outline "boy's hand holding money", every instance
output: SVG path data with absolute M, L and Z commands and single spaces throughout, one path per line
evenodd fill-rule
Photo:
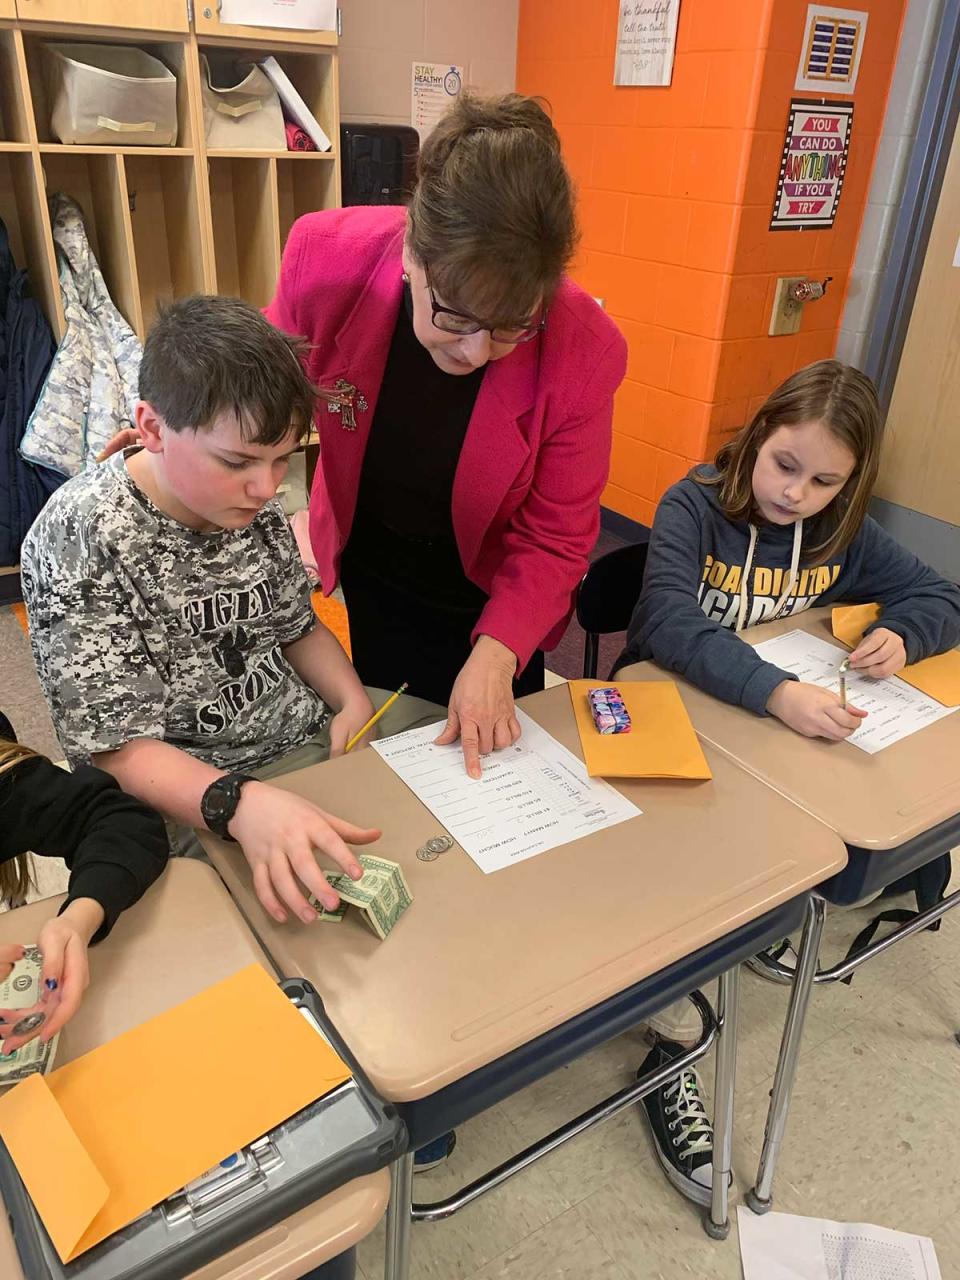
M 380 838 L 380 830 L 361 828 L 328 813 L 305 799 L 261 781 L 251 781 L 243 788 L 235 816 L 229 824 L 229 832 L 239 843 L 252 870 L 254 888 L 264 909 L 281 924 L 287 920 L 287 908 L 307 924 L 315 920 L 317 914 L 302 892 L 304 886 L 325 908 L 332 911 L 339 907 L 339 898 L 316 860 L 317 851 L 325 854 L 352 879 L 359 879 L 363 872 L 348 844 L 369 844 Z

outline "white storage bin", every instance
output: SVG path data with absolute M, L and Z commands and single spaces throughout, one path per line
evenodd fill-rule
M 211 150 L 226 149 L 286 150 L 286 134 L 280 99 L 276 89 L 259 66 L 251 63 L 239 63 L 230 56 L 201 56 L 202 97 L 206 145 Z
M 63 143 L 81 144 L 173 146 L 177 139 L 177 87 L 175 75 L 158 59 L 134 46 L 69 43 L 45 44 L 49 77 L 52 133 Z

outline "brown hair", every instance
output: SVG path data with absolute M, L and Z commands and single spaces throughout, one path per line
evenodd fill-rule
M 430 281 L 445 304 L 506 328 L 529 320 L 541 299 L 548 301 L 574 251 L 577 235 L 572 184 L 560 154 L 560 139 L 540 100 L 514 93 L 486 99 L 465 92 L 439 122 L 424 143 L 418 160 L 418 179 L 408 211 L 407 245 L 418 262 L 429 270 Z
M 701 484 L 718 486 L 720 505 L 730 520 L 748 520 L 756 513 L 751 480 L 759 448 L 777 427 L 814 421 L 821 422 L 851 452 L 856 461 L 849 479 L 817 519 L 818 544 L 805 549 L 804 559 L 826 559 L 844 550 L 852 542 L 864 520 L 878 471 L 882 431 L 881 409 L 872 380 L 856 369 L 833 359 L 819 361 L 794 373 L 771 394 L 748 425 L 720 449 L 715 458 L 716 476 L 696 476 Z
M 162 310 L 146 338 L 139 375 L 139 397 L 150 403 L 172 431 L 207 429 L 221 413 L 233 410 L 246 442 L 276 446 L 293 430 L 302 438 L 309 430 L 316 404 L 316 393 L 302 366 L 306 342 L 286 335 L 269 323 L 258 310 L 239 298 L 198 294 L 173 303 Z
M 0 864 L 0 902 L 8 904 L 17 903 L 24 898 L 32 883 L 26 854 L 21 854 Z M 26 758 L 37 755 L 31 749 L 12 741 L 0 739 L 0 774 L 4 773 Z

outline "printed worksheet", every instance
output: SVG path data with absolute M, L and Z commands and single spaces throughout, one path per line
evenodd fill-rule
M 946 706 L 895 677 L 876 680 L 849 670 L 846 676 L 847 702 L 870 714 L 846 741 L 870 754 L 874 754 L 959 709 Z M 794 630 L 757 645 L 754 650 L 765 660 L 797 676 L 799 680 L 839 692 L 839 666 L 848 655 L 847 650 L 800 630 Z
M 640 815 L 642 811 L 605 781 L 589 778 L 581 761 L 520 709 L 516 709 L 523 736 L 511 747 L 482 757 L 483 774 L 480 780 L 471 779 L 465 772 L 461 744 L 439 747 L 433 744 L 444 723 L 417 728 L 370 744 L 465 850 L 483 872 L 488 874 L 589 834 Z
M 773 1212 L 759 1217 L 743 1206 L 738 1206 L 738 1227 L 744 1280 L 942 1280 L 934 1245 L 931 1238 L 862 1223 L 850 1224 Z

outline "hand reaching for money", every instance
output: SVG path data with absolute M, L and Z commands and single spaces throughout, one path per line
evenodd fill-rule
M 103 907 L 92 899 L 74 899 L 60 915 L 49 920 L 41 930 L 35 947 L 12 946 L 0 948 L 0 980 L 8 983 L 13 966 L 23 959 L 30 961 L 13 980 L 14 991 L 7 991 L 8 999 L 0 1009 L 0 1034 L 3 1054 L 10 1055 L 36 1038 L 44 1045 L 48 1044 L 76 1012 L 89 981 L 87 947 L 103 920 Z

